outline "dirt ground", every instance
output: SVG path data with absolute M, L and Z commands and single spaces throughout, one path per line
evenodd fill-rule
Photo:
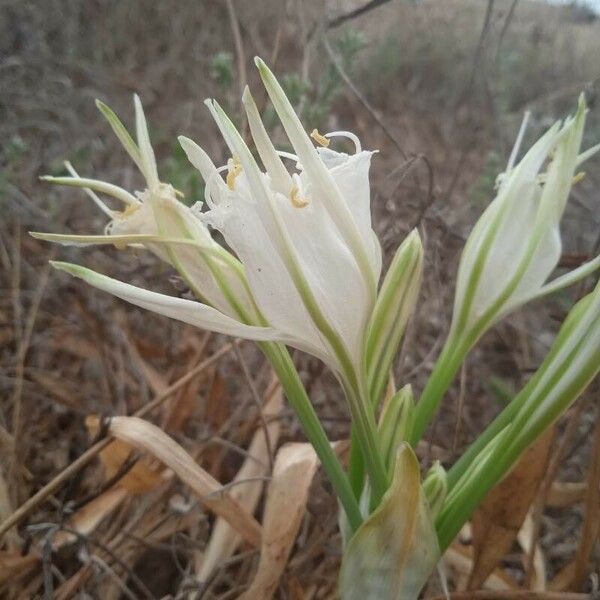
M 204 186 L 176 143 L 179 133 L 195 139 L 222 165 L 228 155 L 202 100 L 216 97 L 243 128 L 240 95 L 248 81 L 276 141 L 286 144 L 260 86 L 251 57 L 261 55 L 281 78 L 308 129 L 355 131 L 365 147 L 379 149 L 372 168 L 372 216 L 388 262 L 409 230 L 418 226 L 426 247 L 425 276 L 418 305 L 395 369 L 396 382 L 421 390 L 447 333 L 459 253 L 474 221 L 493 196 L 495 176 L 504 169 L 524 112 L 532 111 L 526 143 L 575 108 L 578 94 L 585 91 L 590 110 L 585 146 L 600 142 L 600 21 L 581 7 L 551 7 L 541 2 L 504 0 L 350 2 L 317 0 L 192 2 L 5 0 L 0 3 L 0 415 L 0 521 L 5 521 L 47 484 L 60 480 L 47 499 L 32 503 L 0 543 L 0 598 L 236 598 L 252 581 L 260 555 L 248 545 L 201 577 L 214 519 L 178 477 L 167 476 L 156 461 L 114 445 L 73 473 L 64 470 L 106 433 L 89 415 L 131 415 L 162 394 L 165 398 L 145 417 L 170 433 L 219 483 L 231 482 L 244 460 L 250 440 L 263 425 L 257 409 L 272 379 L 264 358 L 249 341 L 237 343 L 133 308 L 47 267 L 49 258 L 75 262 L 135 284 L 172 294 L 187 295 L 184 282 L 151 255 L 109 248 L 53 248 L 28 236 L 29 231 L 101 233 L 106 220 L 81 191 L 47 186 L 38 176 L 64 174 L 63 160 L 69 160 L 80 173 L 139 190 L 143 182 L 94 105 L 95 97 L 107 102 L 129 126 L 133 124 L 132 94 L 139 94 L 144 104 L 161 176 L 183 192 L 190 203 L 202 198 Z M 551 446 L 549 466 L 520 543 L 515 542 L 484 587 L 507 590 L 532 589 L 586 594 L 597 592 L 600 429 L 597 424 L 599 383 L 595 382 L 559 423 Z M 572 289 L 518 312 L 493 329 L 476 347 L 447 397 L 420 455 L 424 469 L 436 457 L 448 466 L 536 369 L 568 309 L 595 281 L 586 281 Z M 333 598 L 340 554 L 336 501 L 327 482 L 317 472 L 290 558 L 274 594 L 275 599 Z M 563 269 L 597 255 L 600 244 L 600 158 L 586 165 L 586 177 L 575 187 L 563 224 Z M 295 352 L 295 362 L 332 440 L 347 439 L 350 418 L 334 377 L 316 360 Z M 472 561 L 469 530 L 464 531 L 445 567 L 451 590 L 465 589 Z M 285 405 L 272 419 L 280 426 L 279 443 L 304 440 L 291 410 Z M 433 578 L 425 597 L 441 593 L 439 577 Z M 530 561 L 532 538 L 538 551 Z M 180 382 L 193 369 L 198 375 Z

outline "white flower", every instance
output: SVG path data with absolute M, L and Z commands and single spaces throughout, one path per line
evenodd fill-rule
M 55 262 L 55 266 L 137 305 L 206 328 L 246 338 L 281 341 L 317 355 L 342 376 L 363 371 L 366 330 L 373 309 L 381 267 L 381 249 L 371 226 L 368 174 L 372 152 L 362 151 L 355 135 L 337 132 L 353 139 L 357 151 L 351 155 L 315 147 L 271 72 L 259 61 L 261 76 L 297 155 L 277 152 L 268 136 L 248 90 L 244 93 L 244 102 L 256 148 L 266 169 L 263 173 L 236 129 L 216 102 L 206 102 L 233 156 L 226 166 L 217 169 L 203 150 L 188 138 L 179 138 L 185 151 L 205 179 L 208 210 L 202 213 L 199 206 L 190 209 L 177 200 L 174 188 L 160 182 L 141 105 L 136 97 L 137 146 L 113 112 L 103 105 L 99 105 L 121 141 L 146 178 L 147 190 L 135 195 L 104 182 L 79 178 L 45 178 L 53 182 L 84 187 L 111 220 L 104 236 L 62 236 L 42 233 L 35 236 L 64 243 L 110 243 L 118 245 L 143 245 L 171 264 L 184 278 L 201 302 L 182 300 L 139 289 L 76 266 Z M 102 203 L 92 190 L 111 195 L 127 204 L 125 211 L 115 212 Z M 206 224 L 221 231 L 237 259 L 211 239 Z M 280 156 L 292 157 L 298 171 L 289 172 Z M 313 131 L 313 137 L 326 143 L 327 139 Z
M 508 172 L 499 178 L 499 190 L 497 196 L 478 221 L 468 239 L 460 261 L 454 308 L 452 331 L 455 335 L 475 338 L 505 315 L 531 300 L 569 285 L 600 266 L 600 256 L 573 271 L 546 284 L 548 278 L 558 264 L 562 248 L 559 226 L 567 202 L 576 168 L 596 151 L 598 146 L 579 156 L 586 111 L 584 100 L 581 96 L 577 114 L 562 124 L 557 123 L 537 141 L 517 166 L 512 169 L 510 160 Z M 551 161 L 545 174 L 540 175 L 543 164 L 549 157 Z
M 69 245 L 114 244 L 118 247 L 132 246 L 146 248 L 175 268 L 198 298 L 230 317 L 239 319 L 242 314 L 246 321 L 258 320 L 258 315 L 244 276 L 243 269 L 237 260 L 213 240 L 205 225 L 194 214 L 192 210 L 177 199 L 177 192 L 171 185 L 160 182 L 141 103 L 135 95 L 137 145 L 133 140 L 114 112 L 103 103 L 97 102 L 99 108 L 144 176 L 147 188 L 143 191 L 132 194 L 115 185 L 92 179 L 81 178 L 67 162 L 67 167 L 73 177 L 43 177 L 45 181 L 84 188 L 98 206 L 111 220 L 106 226 L 104 235 L 70 235 L 33 233 L 34 237 Z M 113 197 L 125 204 L 124 211 L 111 210 L 94 192 L 99 192 Z M 80 276 L 92 277 L 91 272 L 77 271 Z M 97 281 L 100 287 L 107 285 L 107 279 Z M 57 263 L 57 267 L 67 269 L 63 263 Z
M 368 173 L 372 152 L 362 151 L 356 139 L 356 154 L 348 155 L 325 148 L 317 149 L 303 128 L 278 83 L 265 65 L 259 62 L 259 68 L 269 94 L 297 155 L 278 153 L 268 136 L 249 91 L 245 91 L 243 98 L 254 142 L 265 169 L 262 171 L 234 126 L 216 102 L 207 101 L 207 105 L 225 139 L 233 158 L 229 164 L 226 182 L 222 179 L 202 149 L 188 138 L 179 139 L 190 160 L 200 171 L 206 182 L 206 201 L 210 210 L 199 215 L 207 223 L 221 232 L 244 266 L 253 295 L 262 314 L 270 325 L 280 331 L 290 343 L 323 358 L 338 370 L 342 369 L 339 363 L 349 360 L 354 367 L 362 368 L 366 326 L 373 307 L 381 266 L 380 247 L 371 227 Z M 281 154 L 295 162 L 299 171 L 290 173 L 284 164 Z

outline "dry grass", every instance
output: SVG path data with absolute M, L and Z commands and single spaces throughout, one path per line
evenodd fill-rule
M 202 191 L 173 142 L 180 132 L 200 141 L 218 161 L 226 152 L 200 101 L 216 95 L 239 117 L 239 68 L 226 77 L 215 75 L 215 56 L 222 51 L 246 65 L 250 85 L 258 89 L 250 58 L 259 53 L 281 73 L 312 83 L 299 100 L 305 118 L 321 119 L 321 127 L 357 130 L 365 146 L 381 148 L 373 170 L 375 224 L 388 258 L 404 235 L 418 222 L 427 244 L 427 259 L 422 298 L 396 373 L 398 383 L 410 381 L 420 390 L 447 328 L 457 256 L 467 232 L 491 194 L 495 174 L 502 168 L 524 109 L 534 110 L 532 136 L 572 108 L 579 91 L 586 90 L 590 104 L 590 139 L 600 140 L 599 84 L 600 24 L 573 21 L 571 12 L 530 2 L 494 1 L 487 30 L 482 31 L 488 3 L 475 0 L 412 3 L 395 0 L 329 31 L 325 20 L 356 3 L 232 2 L 241 32 L 236 46 L 228 4 L 182 0 L 178 3 L 5 1 L 0 8 L 0 163 L 0 262 L 0 389 L 0 521 L 7 518 L 95 442 L 84 421 L 89 414 L 132 415 L 225 345 L 227 341 L 131 308 L 46 269 L 52 250 L 27 236 L 27 230 L 100 232 L 104 222 L 81 193 L 42 187 L 37 176 L 62 171 L 62 160 L 69 159 L 79 171 L 134 188 L 141 183 L 94 108 L 93 98 L 103 98 L 131 123 L 131 93 L 139 92 L 145 104 L 162 172 L 193 199 Z M 171 477 L 157 482 L 144 469 L 146 458 L 134 453 L 112 474 L 106 463 L 94 459 L 66 479 L 3 538 L 0 553 L 0 595 L 7 598 L 164 597 L 234 598 L 250 584 L 258 555 L 247 546 L 219 567 L 203 589 L 196 579 L 213 522 L 186 485 Z M 262 399 L 271 378 L 263 360 L 246 342 L 173 391 L 148 418 L 162 426 L 216 479 L 224 484 L 234 479 L 252 436 L 262 427 L 246 373 Z M 560 573 L 567 590 L 586 591 L 599 564 L 597 549 L 597 467 L 592 450 L 597 384 L 560 424 L 536 524 L 549 580 Z M 423 453 L 425 463 L 437 452 L 449 462 L 536 366 L 579 288 L 517 315 L 488 334 L 466 363 L 463 408 L 459 411 L 460 384 L 451 390 Z M 312 487 L 299 536 L 275 598 L 332 598 L 339 558 L 336 507 L 327 485 L 318 476 Z M 60 249 L 59 256 L 155 289 L 184 293 L 183 284 L 153 258 L 116 251 Z M 565 221 L 566 260 L 575 263 L 598 251 L 600 184 L 597 158 L 576 191 Z M 333 378 L 315 361 L 299 355 L 296 362 L 333 440 L 347 437 L 348 418 Z M 367 45 L 344 67 L 386 130 L 326 63 L 322 35 L 333 44 L 352 28 L 361 32 Z M 97 526 L 57 547 L 56 543 L 90 504 L 110 516 Z M 522 551 L 515 546 L 502 565 L 515 583 L 527 581 Z M 287 406 L 280 414 L 281 442 L 302 438 Z M 114 483 L 138 468 L 141 481 L 115 498 Z M 426 155 L 436 177 L 431 194 L 424 160 L 409 160 L 414 155 Z M 579 492 L 569 495 L 554 481 L 577 483 Z M 456 556 L 450 573 L 456 585 L 462 581 Z M 337 93 L 325 94 L 332 81 Z

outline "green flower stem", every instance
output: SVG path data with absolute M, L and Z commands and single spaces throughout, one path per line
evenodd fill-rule
M 444 347 L 429 378 L 426 386 L 415 408 L 415 414 L 409 441 L 412 447 L 415 448 L 425 431 L 431 419 L 437 410 L 444 395 L 452 383 L 470 347 L 467 343 L 456 343 L 450 336 L 446 342 Z
M 356 498 L 360 499 L 364 487 L 365 469 L 365 464 L 363 454 L 361 450 L 360 444 L 355 427 L 352 426 L 350 438 L 350 448 L 348 465 L 348 473 L 351 487 Z
M 353 432 L 355 437 L 354 446 L 358 446 L 362 454 L 364 465 L 369 476 L 372 492 L 372 505 L 377 506 L 388 488 L 390 483 L 377 439 L 377 428 L 371 404 L 369 400 L 366 383 L 362 384 L 356 376 L 351 382 L 346 380 L 342 382 L 348 401 L 351 413 Z M 356 473 L 351 473 L 352 481 L 356 485 Z M 356 463 L 350 467 L 355 467 Z
M 354 531 L 362 524 L 362 518 L 357 500 L 350 485 L 349 480 L 342 467 L 330 443 L 316 414 L 287 349 L 283 345 L 270 342 L 263 342 L 258 344 L 271 363 L 277 374 L 290 404 L 295 412 L 303 428 L 305 435 L 314 448 L 328 477 L 331 482 L 344 509 L 350 525 Z

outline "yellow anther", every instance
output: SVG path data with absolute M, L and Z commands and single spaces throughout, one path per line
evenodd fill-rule
M 293 186 L 290 192 L 290 199 L 294 207 L 298 208 L 302 208 L 308 206 L 308 201 L 304 199 L 298 198 L 299 190 L 298 185 L 293 185 Z
M 138 204 L 131 204 L 126 207 L 124 211 L 118 212 L 117 213 L 117 218 L 121 219 L 125 219 L 129 217 L 135 213 L 141 207 L 141 203 L 136 203 Z
M 179 190 L 178 189 L 174 189 L 174 194 L 175 192 L 176 197 L 181 198 L 185 198 L 185 194 Z
M 226 178 L 226 182 L 229 189 L 233 191 L 235 188 L 235 181 L 241 172 L 242 168 L 238 158 L 234 156 L 233 158 L 228 161 L 228 165 L 229 169 Z
M 323 135 L 319 133 L 318 129 L 314 128 L 310 135 L 311 139 L 312 138 L 323 147 L 328 147 L 330 144 L 330 140 Z
M 582 171 L 574 175 L 574 177 L 572 179 L 572 184 L 573 186 L 580 182 L 581 181 L 586 177 L 586 173 Z

